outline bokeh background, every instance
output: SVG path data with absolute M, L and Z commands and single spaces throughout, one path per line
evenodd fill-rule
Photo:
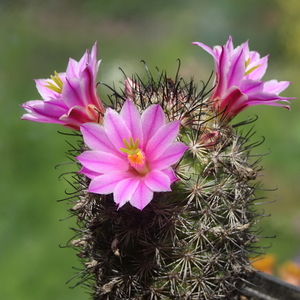
M 57 179 L 67 168 L 54 166 L 68 161 L 65 155 L 68 146 L 65 142 L 66 137 L 57 133 L 61 129 L 58 125 L 33 123 L 19 120 L 24 111 L 19 105 L 26 101 L 40 98 L 35 88 L 33 78 L 47 78 L 55 71 L 65 71 L 69 56 L 77 60 L 98 40 L 98 58 L 102 60 L 98 79 L 112 85 L 123 79 L 121 68 L 129 75 L 136 72 L 144 76 L 145 72 L 141 60 L 145 60 L 152 71 L 157 67 L 173 76 L 177 69 L 177 58 L 181 59 L 181 75 L 187 80 L 193 76 L 196 81 L 207 80 L 213 69 L 212 57 L 198 47 L 189 44 L 194 41 L 200 41 L 210 46 L 224 44 L 231 34 L 236 46 L 249 39 L 251 49 L 260 52 L 263 56 L 269 54 L 269 67 L 265 79 L 289 80 L 294 83 L 282 95 L 299 97 L 300 21 L 300 5 L 298 0 L 254 0 L 250 1 L 230 0 L 166 0 L 162 1 L 154 0 L 84 0 L 50 0 L 46 1 L 32 0 L 25 1 L 0 0 L 0 143 L 0 189 L 1 193 L 0 208 L 0 293 L 2 299 L 42 300 L 53 299 L 88 299 L 86 291 L 80 287 L 69 289 L 77 280 L 64 284 L 77 272 L 71 267 L 80 267 L 73 249 L 62 248 L 73 235 L 69 228 L 75 226 L 75 220 L 69 218 L 67 202 L 56 202 L 65 197 L 64 190 L 69 188 L 65 181 Z M 262 235 L 277 237 L 273 239 L 262 239 L 260 246 L 271 246 L 266 252 L 275 254 L 277 266 L 288 260 L 297 260 L 300 252 L 300 186 L 299 182 L 300 168 L 300 107 L 299 100 L 292 100 L 292 112 L 282 108 L 259 106 L 250 108 L 241 114 L 236 121 L 257 115 L 255 142 L 265 136 L 266 141 L 253 151 L 257 154 L 271 152 L 261 162 L 264 168 L 262 180 L 264 189 L 278 189 L 272 192 L 260 191 L 261 195 L 278 201 L 257 207 L 273 216 L 263 219 L 258 225 L 264 229 Z M 101 86 L 100 93 L 104 98 L 109 91 Z

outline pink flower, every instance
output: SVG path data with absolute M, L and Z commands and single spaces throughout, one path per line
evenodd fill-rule
M 140 115 L 139 111 L 132 101 L 127 100 L 122 107 L 120 114 L 113 110 L 108 108 L 105 114 L 103 126 L 95 123 L 86 123 L 81 126 L 81 130 L 85 143 L 91 150 L 83 152 L 77 158 L 83 167 L 80 172 L 92 179 L 91 180 L 88 191 L 93 193 L 102 194 L 109 194 L 113 193 L 115 202 L 121 207 L 129 201 L 131 205 L 141 210 L 152 200 L 154 192 L 160 192 L 171 191 L 171 185 L 177 178 L 172 167 L 182 156 L 188 147 L 181 142 L 175 141 L 179 132 L 179 121 L 166 123 L 165 116 L 163 111 L 160 105 L 151 105 Z
M 216 72 L 215 87 L 211 96 L 213 103 L 214 109 L 221 113 L 224 112 L 225 119 L 229 120 L 248 107 L 254 105 L 262 104 L 274 106 L 281 106 L 289 109 L 289 106 L 283 104 L 277 101 L 290 102 L 287 100 L 292 98 L 281 97 L 277 95 L 289 86 L 290 82 L 284 81 L 271 80 L 265 82 L 260 80 L 266 72 L 268 57 L 260 58 L 259 52 L 249 51 L 248 41 L 234 49 L 231 36 L 229 39 L 225 46 L 216 46 L 212 49 L 204 44 L 198 42 L 192 43 L 201 47 L 214 57 Z
M 33 100 L 25 103 L 21 106 L 29 112 L 23 115 L 22 119 L 36 122 L 49 123 L 57 123 L 72 129 L 79 130 L 81 124 L 88 122 L 101 122 L 104 111 L 104 106 L 97 94 L 96 87 L 96 78 L 100 62 L 96 59 L 97 51 L 97 44 L 95 44 L 90 53 L 88 49 L 79 62 L 70 58 L 67 68 L 66 73 L 57 73 L 49 79 L 40 79 L 36 80 L 36 86 L 43 100 Z

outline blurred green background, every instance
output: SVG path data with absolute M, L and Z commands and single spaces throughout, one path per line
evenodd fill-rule
M 64 190 L 70 187 L 57 177 L 66 170 L 65 166 L 55 169 L 56 165 L 68 161 L 64 153 L 68 148 L 64 137 L 56 132 L 61 129 L 59 125 L 34 123 L 20 120 L 23 110 L 19 105 L 26 101 L 40 98 L 35 88 L 34 78 L 47 78 L 55 71 L 65 71 L 69 56 L 77 60 L 98 40 L 98 58 L 102 60 L 98 79 L 109 84 L 118 83 L 123 77 L 119 66 L 129 75 L 136 72 L 144 75 L 144 68 L 140 61 L 145 60 L 152 71 L 156 66 L 172 75 L 176 73 L 178 57 L 182 61 L 181 75 L 187 80 L 192 76 L 198 81 L 207 80 L 213 68 L 212 58 L 204 51 L 190 43 L 198 40 L 210 46 L 224 44 L 231 34 L 236 46 L 249 39 L 251 49 L 260 52 L 262 56 L 269 54 L 269 68 L 265 78 L 292 81 L 292 86 L 282 94 L 290 97 L 299 95 L 300 23 L 300 3 L 296 0 L 255 0 L 251 1 L 231 0 L 180 0 L 149 1 L 143 0 L 84 0 L 52 0 L 44 1 L 32 0 L 24 1 L 0 0 L 0 119 L 1 191 L 0 214 L 0 278 L 2 299 L 42 300 L 53 299 L 88 299 L 86 291 L 80 287 L 72 289 L 65 282 L 76 273 L 71 266 L 80 267 L 73 249 L 61 249 L 73 235 L 69 227 L 74 226 L 75 219 L 59 220 L 68 217 L 66 202 L 55 202 L 65 197 Z M 300 250 L 300 187 L 299 180 L 300 170 L 299 155 L 300 137 L 299 100 L 293 100 L 291 112 L 281 108 L 262 106 L 252 107 L 241 114 L 235 121 L 258 115 L 256 140 L 266 137 L 264 144 L 255 149 L 254 153 L 267 153 L 271 148 L 271 153 L 263 158 L 263 187 L 277 190 L 260 194 L 276 202 L 258 207 L 273 215 L 259 223 L 264 229 L 263 234 L 278 237 L 261 241 L 261 245 L 272 246 L 267 252 L 276 254 L 279 264 L 286 260 L 295 258 Z M 100 93 L 105 96 L 108 90 L 101 86 Z

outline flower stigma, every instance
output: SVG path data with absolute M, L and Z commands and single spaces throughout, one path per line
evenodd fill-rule
M 128 154 L 128 160 L 130 165 L 139 173 L 143 175 L 147 174 L 149 171 L 149 169 L 146 161 L 146 157 L 144 153 L 141 149 L 138 148 L 138 144 L 139 140 L 137 139 L 134 141 L 132 137 L 130 137 L 129 142 L 125 139 L 123 139 L 124 144 L 126 148 L 120 148 L 121 151 Z
M 55 70 L 54 72 L 54 77 L 52 74 L 50 77 L 52 81 L 47 81 L 47 85 L 44 86 L 60 94 L 62 93 L 63 82 L 59 76 L 59 75 Z

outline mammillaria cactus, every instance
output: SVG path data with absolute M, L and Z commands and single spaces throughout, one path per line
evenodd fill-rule
M 156 80 L 147 70 L 147 79 L 143 80 L 140 76 L 126 77 L 123 92 L 113 91 L 109 99 L 109 105 L 104 105 L 96 94 L 95 78 L 98 66 L 93 48 L 92 60 L 88 51 L 77 66 L 80 72 L 66 72 L 61 81 L 59 73 L 38 90 L 54 95 L 45 101 L 29 102 L 22 106 L 30 112 L 22 118 L 39 122 L 49 122 L 49 114 L 54 122 L 79 131 L 73 134 L 79 140 L 70 152 L 79 168 L 73 175 L 75 194 L 70 200 L 73 206 L 70 210 L 77 219 L 78 228 L 74 228 L 75 235 L 70 245 L 78 250 L 78 255 L 83 263 L 83 269 L 78 274 L 79 282 L 90 288 L 94 299 L 237 299 L 244 294 L 243 287 L 252 270 L 250 258 L 257 253 L 255 246 L 257 239 L 254 227 L 261 216 L 252 208 L 257 199 L 256 192 L 260 157 L 252 156 L 251 150 L 260 143 L 252 141 L 253 133 L 251 129 L 244 133 L 240 128 L 254 120 L 248 120 L 238 124 L 230 124 L 235 115 L 250 105 L 263 104 L 288 107 L 277 101 L 289 101 L 277 95 L 290 83 L 273 81 L 263 82 L 261 78 L 266 70 L 267 58 L 260 58 L 258 53 L 249 51 L 247 43 L 233 49 L 231 37 L 225 46 L 212 49 L 200 43 L 196 43 L 214 56 L 216 67 L 216 77 L 210 91 L 207 85 L 199 91 L 193 81 L 187 83 L 177 75 L 174 79 L 161 72 Z M 76 109 L 65 104 L 76 103 Z M 59 95 L 56 90 L 58 81 L 60 86 Z M 55 108 L 51 112 L 51 104 L 55 103 Z M 58 114 L 57 107 L 62 108 Z M 73 92 L 63 92 L 68 89 Z

